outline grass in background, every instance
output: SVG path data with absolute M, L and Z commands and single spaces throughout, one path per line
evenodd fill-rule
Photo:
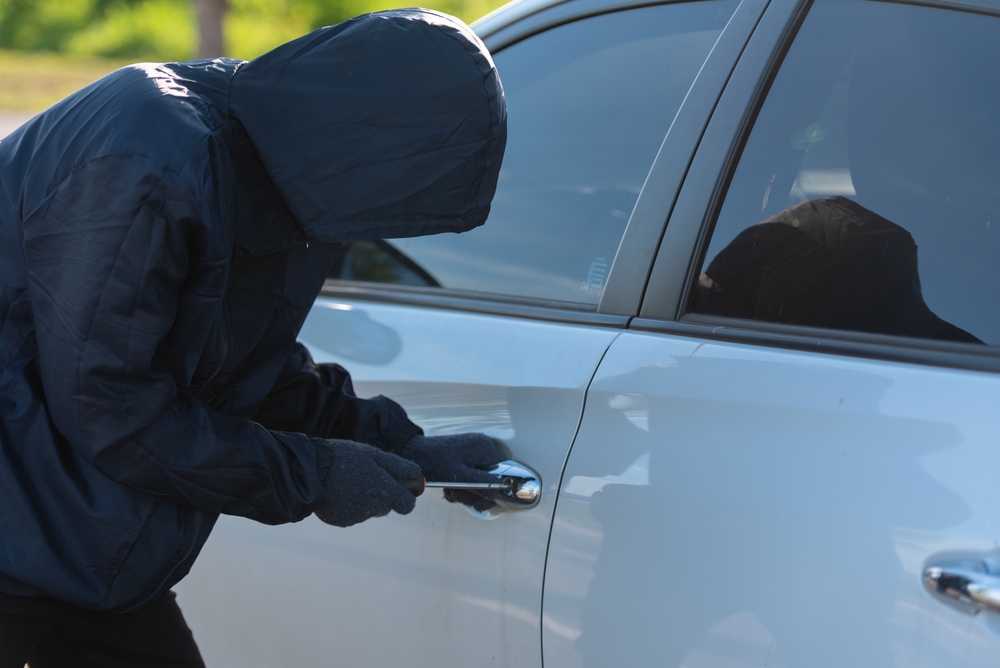
M 120 60 L 74 57 L 53 53 L 0 50 L 0 111 L 36 113 L 69 94 L 128 62 Z

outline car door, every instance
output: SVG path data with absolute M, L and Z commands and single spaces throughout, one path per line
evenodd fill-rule
M 425 493 L 414 512 L 337 530 L 311 518 L 292 526 L 266 527 L 236 518 L 222 517 L 192 571 L 178 589 L 180 603 L 209 666 L 326 665 L 541 665 L 540 614 L 545 555 L 559 477 L 582 414 L 584 393 L 603 354 L 636 312 L 642 286 L 658 237 L 696 140 L 687 135 L 663 143 L 673 122 L 702 127 L 715 100 L 756 17 L 749 14 L 727 29 L 740 3 L 736 0 L 712 0 L 629 9 L 570 2 L 498 28 L 490 43 L 505 86 L 509 113 L 509 143 L 489 223 L 467 234 L 346 244 L 339 251 L 330 280 L 299 335 L 319 362 L 339 363 L 350 370 L 359 396 L 383 394 L 397 400 L 429 435 L 484 431 L 512 457 L 538 472 L 543 489 L 535 508 L 475 513 L 444 501 L 439 490 Z M 658 182 L 675 181 L 648 201 L 636 202 L 662 145 L 671 147 L 673 164 L 658 169 Z M 699 103 L 677 113 L 698 80 Z
M 998 590 L 1000 389 L 1000 233 L 1000 134 L 993 113 L 1000 101 L 1000 17 L 993 7 L 859 0 L 771 1 L 731 78 L 698 150 L 666 229 L 640 315 L 606 353 L 587 395 L 586 410 L 563 477 L 551 540 L 544 595 L 543 638 L 545 666 L 995 666 L 1000 646 Z

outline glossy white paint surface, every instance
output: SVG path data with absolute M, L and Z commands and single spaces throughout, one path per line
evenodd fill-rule
M 966 615 L 925 592 L 919 579 L 926 564 L 946 555 L 995 555 L 1000 537 L 1000 376 L 778 350 L 652 334 L 628 333 L 618 338 L 604 359 L 588 395 L 584 419 L 562 483 L 545 582 L 543 640 L 545 666 L 652 666 L 700 668 L 777 667 L 846 668 L 995 666 L 1000 659 L 1000 614 Z
M 294 525 L 272 527 L 223 516 L 189 576 L 176 588 L 182 608 L 209 667 L 341 666 L 539 666 L 541 658 L 539 619 L 545 551 L 559 476 L 580 418 L 585 390 L 600 359 L 618 331 L 412 307 L 319 300 L 300 335 L 318 362 L 337 362 L 351 370 L 358 396 L 384 394 L 402 403 L 413 420 L 431 434 L 482 431 L 506 443 L 514 457 L 540 472 L 544 489 L 539 507 L 525 511 L 507 511 L 487 520 L 443 500 L 440 490 L 427 490 L 410 516 L 392 515 L 346 529 L 330 527 L 313 518 Z

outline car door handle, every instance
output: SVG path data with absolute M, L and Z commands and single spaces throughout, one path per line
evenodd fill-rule
M 926 568 L 923 573 L 923 582 L 926 588 L 934 593 L 972 605 L 976 612 L 983 609 L 1000 613 L 1000 577 L 985 573 L 978 569 L 961 565 L 933 565 Z
M 504 460 L 486 471 L 496 476 L 498 481 L 489 483 L 467 482 L 423 481 L 418 493 L 412 484 L 406 485 L 417 495 L 423 491 L 423 487 L 476 491 L 497 491 L 495 501 L 499 505 L 511 508 L 529 508 L 538 504 L 541 496 L 541 482 L 537 473 L 525 465 L 513 460 Z

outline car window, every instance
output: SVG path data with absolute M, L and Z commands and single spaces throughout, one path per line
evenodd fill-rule
M 1000 344 L 1000 115 L 1000 18 L 943 9 L 859 0 L 817 0 L 802 26 L 776 76 L 746 144 L 723 203 L 689 305 L 689 312 L 790 324 L 975 343 Z
M 351 244 L 345 245 L 331 275 L 336 278 L 423 285 L 592 304 L 598 302 L 630 214 L 656 153 L 685 95 L 737 4 L 734 0 L 711 0 L 655 6 L 599 16 L 563 25 L 514 44 L 495 55 L 508 106 L 508 144 L 491 213 L 484 226 L 460 235 L 448 234 L 391 241 L 380 247 L 369 244 L 361 254 Z M 379 249 L 400 255 L 375 261 L 371 253 Z M 403 270 L 400 257 L 412 263 Z
M 330 275 L 344 280 L 367 281 L 427 287 L 440 287 L 439 283 L 425 270 L 385 240 L 365 240 L 344 244 L 338 249 Z

